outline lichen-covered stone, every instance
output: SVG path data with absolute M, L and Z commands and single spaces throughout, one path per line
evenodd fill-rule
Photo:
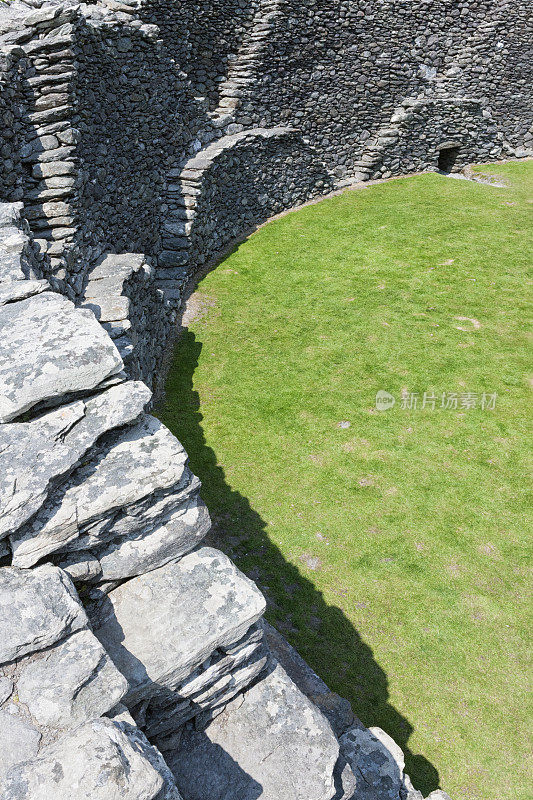
M 299 654 L 279 632 L 265 620 L 261 622 L 270 651 L 299 689 L 315 704 L 328 720 L 337 737 L 340 737 L 356 720 L 348 700 L 331 691 L 321 678 L 315 673 Z
M 359 723 L 346 732 L 340 739 L 341 755 L 346 764 L 344 779 L 350 785 L 356 788 L 354 800 L 397 800 L 407 793 L 404 771 L 405 763 L 404 754 L 397 744 L 380 728 L 366 728 Z
M 102 434 L 113 428 L 121 426 L 134 420 L 140 415 L 150 398 L 150 391 L 139 381 L 115 386 L 89 399 L 76 401 L 44 414 L 32 422 L 6 424 L 0 427 L 0 537 L 14 533 L 39 509 L 45 500 L 52 484 L 65 476 Z
M 69 578 L 63 571 L 49 564 L 45 564 L 32 570 L 5 567 L 0 569 L 0 664 L 4 663 L 50 646 L 67 635 L 87 626 L 87 618 Z
M 104 548 L 95 550 L 100 566 L 100 580 L 115 580 L 132 577 L 157 568 L 177 559 L 200 543 L 210 528 L 209 514 L 204 502 L 196 495 L 185 498 L 182 504 L 172 511 L 167 519 L 148 532 L 130 536 L 111 543 Z
M 153 527 L 160 521 L 161 512 L 164 520 L 171 509 L 181 502 L 180 493 L 186 492 L 193 478 L 187 466 L 187 455 L 181 444 L 159 420 L 146 415 L 135 426 L 110 435 L 84 464 L 74 472 L 66 483 L 52 494 L 39 512 L 26 528 L 11 537 L 15 565 L 28 567 L 44 556 L 60 549 L 85 550 L 97 547 L 112 539 L 132 535 L 139 535 Z M 160 512 L 157 500 L 160 492 L 165 492 L 164 507 Z
M 38 280 L 13 280 L 0 283 L 0 306 L 9 303 L 25 299 L 34 295 L 50 290 L 50 284 L 44 279 Z
M 35 756 L 38 752 L 41 735 L 36 727 L 18 715 L 16 706 L 12 704 L 9 709 L 0 709 L 0 787 L 1 785 L 1 776 L 7 772 L 12 766 Z
M 242 575 L 225 555 L 211 548 L 202 548 L 185 556 L 181 560 L 133 579 L 113 590 L 108 596 L 94 622 L 95 633 L 119 669 L 128 679 L 130 687 L 126 700 L 128 706 L 156 695 L 162 687 L 175 688 L 218 647 L 230 645 L 238 640 L 263 613 L 265 606 L 264 598 L 252 582 Z
M 127 691 L 127 681 L 116 668 L 94 635 L 88 629 L 75 633 L 45 653 L 29 659 L 21 664 L 20 673 L 17 684 L 17 691 L 20 701 L 26 705 L 31 715 L 39 725 L 51 728 L 69 728 L 104 714 L 116 705 Z
M 165 755 L 181 790 L 191 800 L 255 800 L 259 797 L 266 800 L 331 800 L 335 793 L 333 774 L 339 752 L 338 742 L 325 718 L 292 682 L 281 667 L 273 662 L 270 674 L 233 701 L 202 731 L 187 725 L 178 748 Z
M 158 754 L 141 734 L 123 723 L 102 719 L 88 722 L 66 734 L 55 743 L 43 749 L 38 757 L 12 767 L 0 783 L 2 800 L 71 800 L 75 797 L 93 800 L 162 800 L 165 796 L 165 779 L 158 767 Z M 172 787 L 168 787 L 165 800 L 170 800 Z M 179 794 L 174 790 L 174 800 L 179 800 Z
M 71 302 L 56 294 L 46 292 L 0 308 L 0 325 L 3 333 L 0 339 L 0 422 L 8 422 L 42 401 L 49 401 L 75 392 L 86 392 L 95 388 L 107 378 L 122 370 L 122 361 L 115 347 L 90 312 L 75 309 Z

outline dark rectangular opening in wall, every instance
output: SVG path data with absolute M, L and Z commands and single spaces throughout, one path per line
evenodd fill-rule
M 459 153 L 459 147 L 455 146 L 451 147 L 444 147 L 439 151 L 438 162 L 438 169 L 445 173 L 450 173 L 453 169 Z

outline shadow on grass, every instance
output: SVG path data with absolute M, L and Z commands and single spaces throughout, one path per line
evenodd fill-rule
M 184 327 L 176 345 L 173 363 L 166 384 L 166 398 L 157 414 L 183 444 L 189 454 L 191 469 L 202 479 L 202 494 L 211 514 L 213 525 L 207 542 L 227 553 L 243 571 L 259 585 L 268 600 L 267 619 L 280 630 L 330 688 L 350 701 L 354 712 L 366 726 L 379 726 L 392 736 L 406 754 L 406 770 L 416 787 L 426 795 L 439 787 L 439 775 L 434 766 L 422 756 L 409 752 L 408 741 L 413 729 L 411 723 L 388 702 L 388 676 L 375 660 L 371 649 L 362 639 L 350 621 L 339 608 L 328 605 L 313 584 L 285 559 L 282 553 L 268 538 L 266 523 L 250 505 L 248 499 L 231 488 L 213 450 L 207 446 L 203 430 L 199 395 L 194 389 L 193 379 L 202 347 L 194 334 Z

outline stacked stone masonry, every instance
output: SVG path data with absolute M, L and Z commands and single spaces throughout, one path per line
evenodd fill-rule
M 230 245 L 271 216 L 352 183 L 441 167 L 459 170 L 470 162 L 532 155 L 531 18 L 526 0 L 381 0 L 192 0 L 99 0 L 90 3 L 0 0 L 0 731 L 0 799 L 12 800 L 74 797 L 133 800 L 422 800 L 404 771 L 403 754 L 383 730 L 363 728 L 346 702 L 334 695 L 262 617 L 266 603 L 258 590 L 221 552 L 201 544 L 211 522 L 182 445 L 148 410 L 164 379 L 164 367 L 186 285 Z M 446 800 L 440 789 L 430 799 Z

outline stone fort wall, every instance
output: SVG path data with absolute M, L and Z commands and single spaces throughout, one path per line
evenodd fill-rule
M 86 4 L 0 1 L 0 645 L 0 797 L 5 798 L 72 798 L 72 786 L 83 785 L 88 797 L 164 800 L 280 800 L 366 800 L 368 784 L 380 800 L 422 800 L 404 772 L 402 753 L 384 731 L 364 729 L 351 712 L 261 620 L 265 603 L 258 589 L 221 553 L 201 544 L 211 524 L 182 446 L 148 411 L 159 382 L 186 283 L 232 241 L 275 214 L 352 183 L 449 165 L 456 170 L 471 161 L 528 156 L 532 148 L 528 4 L 522 0 L 381 0 L 249 0 L 174 2 L 167 0 L 107 0 Z
M 82 6 L 64 5 L 56 18 L 27 26 L 20 6 L 11 2 L 11 22 L 18 12 L 21 26 L 4 33 L 1 101 L 6 122 L 0 134 L 4 159 L 0 185 L 2 200 L 25 200 L 25 214 L 46 258 L 47 273 L 66 285 L 74 298 L 81 295 L 90 265 L 105 252 L 141 252 L 151 259 L 169 299 L 176 301 L 184 271 L 193 273 L 201 257 L 189 243 L 189 228 L 217 228 L 221 206 L 225 214 L 225 240 L 242 235 L 252 224 L 347 182 L 436 168 L 441 147 L 450 142 L 459 148 L 456 165 L 526 153 L 531 147 L 531 18 L 526 0 L 411 1 L 315 0 L 240 0 L 236 2 L 170 2 L 166 0 L 111 0 Z M 196 166 L 214 142 L 219 142 L 217 159 L 238 161 L 239 192 L 205 206 L 201 166 L 190 184 L 187 161 L 194 157 Z M 246 147 L 230 138 L 246 131 L 253 145 Z M 202 219 L 197 219 L 194 197 L 202 198 Z M 260 134 L 263 130 L 278 131 L 277 139 Z

